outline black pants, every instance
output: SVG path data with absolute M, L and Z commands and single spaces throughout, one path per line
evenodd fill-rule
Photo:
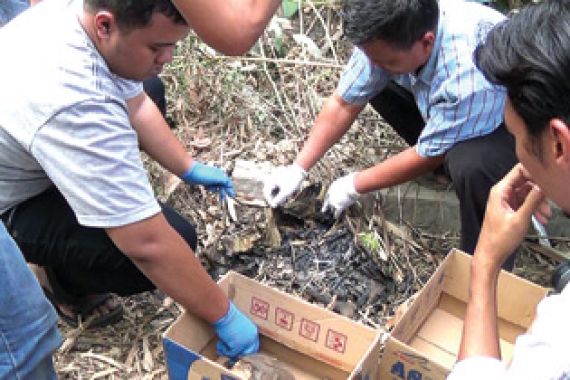
M 23 253 L 27 262 L 51 268 L 62 286 L 71 294 L 77 296 L 109 292 L 125 295 L 130 295 L 156 288 L 133 263 L 114 244 L 103 229 L 80 226 L 74 213 L 58 190 L 51 188 L 43 193 L 24 202 L 2 215 L 2 219 Z M 197 239 L 194 227 L 169 206 L 161 205 L 163 213 L 170 224 L 185 240 L 192 249 L 196 249 Z
M 491 134 L 458 143 L 446 153 L 444 166 L 452 180 L 453 185 L 460 202 L 461 236 L 460 248 L 468 253 L 473 253 L 479 236 L 490 188 L 506 175 L 517 162 L 514 139 L 502 124 Z M 392 81 L 383 91 L 369 102 L 372 106 L 395 130 L 411 147 L 415 145 L 425 124 L 418 109 L 412 94 Z M 514 255 L 511 255 L 503 267 L 510 270 L 514 264 Z
M 159 109 L 164 118 L 166 115 L 166 98 L 165 87 L 162 81 L 157 75 L 151 78 L 143 81 L 143 88 L 145 92 L 153 101 Z

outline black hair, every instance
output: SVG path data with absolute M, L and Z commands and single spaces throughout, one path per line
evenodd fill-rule
M 353 44 L 358 45 L 375 40 L 380 40 L 390 43 L 395 47 L 401 49 L 408 49 L 417 41 L 421 39 L 426 32 L 436 30 L 439 16 L 438 0 L 345 0 L 342 13 L 344 34 Z
M 476 65 L 490 82 L 504 86 L 507 91 L 508 97 L 514 109 L 522 119 L 533 142 L 535 153 L 541 158 L 541 153 L 537 144 L 541 135 L 552 119 L 558 118 L 570 126 L 570 2 L 566 0 L 546 0 L 542 3 L 526 5 L 510 19 L 499 24 L 489 32 L 484 43 L 477 47 L 475 54 Z
M 85 8 L 91 11 L 105 10 L 114 14 L 118 25 L 123 31 L 129 31 L 135 28 L 142 28 L 148 26 L 154 13 L 161 13 L 169 18 L 174 22 L 178 24 L 185 25 L 186 21 L 171 1 L 172 0 L 84 0 Z

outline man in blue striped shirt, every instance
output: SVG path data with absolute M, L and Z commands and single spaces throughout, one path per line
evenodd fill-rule
M 337 179 L 329 188 L 323 207 L 332 209 L 337 217 L 362 194 L 408 181 L 443 165 L 451 178 L 460 201 L 462 232 L 461 249 L 473 253 L 479 232 L 490 187 L 507 173 L 516 162 L 513 140 L 502 124 L 505 91 L 489 83 L 476 68 L 472 58 L 474 50 L 493 26 L 503 20 L 505 16 L 478 3 L 458 0 L 348 0 L 344 3 L 343 20 L 345 34 L 356 47 L 336 90 L 326 103 L 317 118 L 307 141 L 293 164 L 278 169 L 266 180 L 264 190 L 267 201 L 274 208 L 298 189 L 306 173 L 347 130 L 368 102 L 406 141 L 411 147 L 369 168 Z M 512 267 L 512 259 L 504 266 Z

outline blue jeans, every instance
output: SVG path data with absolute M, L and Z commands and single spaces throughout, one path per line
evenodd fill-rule
M 46 379 L 57 379 L 52 360 L 52 355 L 61 343 L 61 337 L 57 328 L 57 316 L 54 309 L 45 297 L 34 275 L 29 269 L 19 249 L 7 232 L 3 223 L 0 223 L 0 380 L 17 379 L 41 380 Z
M 0 0 L 0 27 L 4 25 L 13 18 L 23 11 L 28 8 L 28 0 Z

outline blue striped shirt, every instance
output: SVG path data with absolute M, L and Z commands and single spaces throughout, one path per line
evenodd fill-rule
M 337 93 L 347 102 L 353 104 L 365 104 L 376 95 L 392 80 L 413 93 L 420 112 L 426 124 L 419 137 L 416 148 L 419 155 L 425 157 L 431 157 L 443 154 L 458 142 L 488 134 L 495 130 L 502 122 L 506 94 L 503 88 L 490 84 L 477 69 L 473 61 L 473 53 L 477 45 L 483 41 L 488 31 L 496 24 L 504 20 L 504 16 L 491 8 L 476 3 L 459 0 L 440 0 L 440 17 L 433 49 L 429 60 L 419 72 L 401 75 L 391 74 L 374 65 L 357 46 L 354 51 L 337 87 Z

